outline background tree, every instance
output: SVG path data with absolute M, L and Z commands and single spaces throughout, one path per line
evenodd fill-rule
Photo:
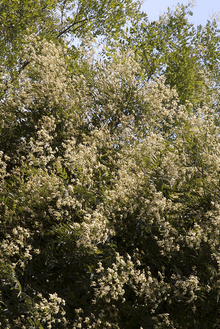
M 124 41 L 126 49 L 132 47 L 134 50 L 144 70 L 146 78 L 152 79 L 156 76 L 164 75 L 166 79 L 166 84 L 176 88 L 181 102 L 185 104 L 186 100 L 192 102 L 195 106 L 199 106 L 207 100 L 203 100 L 203 94 L 210 95 L 219 83 L 219 34 L 218 23 L 215 19 L 207 22 L 206 26 L 202 27 L 201 25 L 196 27 L 187 20 L 192 13 L 190 5 L 178 5 L 174 11 L 170 9 L 160 17 L 158 21 L 148 22 L 147 16 L 143 17 L 135 22 L 128 31 L 128 37 Z

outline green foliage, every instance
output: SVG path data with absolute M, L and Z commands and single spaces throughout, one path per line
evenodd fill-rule
M 127 39 L 128 47 L 132 47 L 137 55 L 148 79 L 151 79 L 159 75 L 164 75 L 166 79 L 167 84 L 177 89 L 179 96 L 181 102 L 185 104 L 187 100 L 198 106 L 203 105 L 203 93 L 208 97 L 207 90 L 212 89 L 213 83 L 215 89 L 219 82 L 219 29 L 216 21 L 208 21 L 205 27 L 199 26 L 196 29 L 188 20 L 188 16 L 192 14 L 190 5 L 186 6 L 180 5 L 173 12 L 169 9 L 167 13 L 161 16 L 158 21 L 148 22 L 146 17 L 134 24 L 130 29 L 130 34 Z M 212 76 L 209 82 L 209 76 Z
M 139 4 L 129 1 L 3 1 L 0 6 L 1 41 L 0 163 L 0 327 L 9 328 L 113 328 L 117 329 L 156 328 L 219 328 L 219 254 L 220 200 L 219 167 L 220 152 L 219 141 L 219 41 L 216 21 L 208 22 L 206 26 L 195 29 L 188 21 L 189 7 L 179 6 L 174 12 L 170 11 L 157 21 L 149 22 L 144 14 L 139 11 Z M 78 49 L 72 42 L 76 36 L 80 39 Z M 100 39 L 105 40 L 100 51 Z

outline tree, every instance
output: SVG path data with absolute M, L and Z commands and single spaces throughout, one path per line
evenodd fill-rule
M 190 4 L 186 6 L 183 5 L 177 6 L 175 10 L 168 9 L 168 12 L 161 16 L 158 21 L 148 22 L 147 16 L 143 16 L 142 20 L 137 20 L 131 27 L 125 43 L 125 48 L 133 48 L 137 56 L 138 61 L 140 62 L 147 78 L 152 79 L 156 76 L 164 75 L 166 79 L 166 84 L 176 88 L 181 102 L 185 104 L 186 100 L 191 102 L 198 106 L 207 101 L 203 99 L 202 95 L 205 94 L 207 98 L 212 89 L 214 83 L 214 90 L 219 83 L 219 32 L 218 25 L 216 20 L 210 21 L 203 27 L 201 25 L 196 28 L 188 20 L 189 15 L 192 15 L 191 6 Z
M 161 49 L 159 67 L 169 65 L 164 77 L 157 69 L 149 76 L 150 68 L 144 60 L 144 51 L 140 43 L 135 49 L 132 37 L 126 36 L 123 25 L 127 17 L 135 33 L 142 33 L 143 26 L 134 25 L 137 6 L 129 2 L 111 1 L 106 9 L 103 2 L 80 2 L 72 18 L 68 18 L 76 3 L 56 2 L 46 15 L 45 26 L 53 25 L 56 34 L 38 35 L 39 27 L 25 34 L 26 25 L 19 31 L 23 44 L 19 43 L 14 60 L 21 58 L 27 65 L 8 77 L 15 67 L 2 57 L 3 72 L 1 79 L 2 95 L 0 105 L 1 125 L 0 146 L 0 223 L 1 227 L 0 264 L 0 323 L 3 328 L 205 328 L 219 328 L 219 216 L 220 202 L 219 175 L 219 146 L 218 75 L 212 65 L 218 46 L 215 25 L 210 23 L 206 38 L 200 40 L 201 44 L 211 50 L 200 60 L 196 47 L 183 44 L 189 26 L 185 18 L 185 7 L 180 7 L 180 14 L 168 13 L 167 28 L 175 20 L 174 31 L 179 27 L 178 37 L 173 37 L 172 44 L 176 48 L 173 58 L 168 46 Z M 173 70 L 171 63 L 177 61 L 179 43 L 186 51 L 186 59 L 192 55 L 193 65 L 187 66 L 188 78 L 182 90 L 180 82 L 185 67 L 184 60 L 177 71 Z M 124 16 L 118 11 L 117 21 L 112 20 L 125 44 L 112 46 L 112 32 L 108 23 L 110 9 L 127 7 Z M 204 67 L 204 74 L 197 86 L 205 87 L 196 96 L 190 89 L 198 76 L 193 66 Z M 106 50 L 94 56 L 93 52 L 99 33 L 106 37 Z M 76 50 L 64 37 L 70 31 L 84 40 Z M 152 34 L 157 34 L 162 22 L 149 23 L 145 20 Z M 190 34 L 191 40 L 198 40 L 198 31 L 191 29 Z M 107 25 L 102 27 L 103 14 Z M 20 2 L 15 2 L 15 6 L 21 6 Z M 100 13 L 94 19 L 93 13 Z

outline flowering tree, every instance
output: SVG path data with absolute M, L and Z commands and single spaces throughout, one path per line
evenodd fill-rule
M 198 92 L 199 100 L 189 93 L 190 99 L 184 98 L 179 85 L 180 78 L 169 70 L 164 75 L 157 71 L 149 78 L 150 65 L 144 72 L 142 54 L 135 51 L 131 38 L 120 27 L 131 9 L 130 1 L 109 2 L 110 8 L 127 8 L 118 31 L 125 39 L 126 48 L 118 42 L 116 47 L 111 46 L 112 34 L 100 24 L 100 33 L 110 38 L 101 54 L 94 54 L 95 37 L 98 33 L 93 25 L 93 16 L 82 0 L 82 11 L 75 11 L 72 22 L 67 14 L 73 2 L 56 2 L 48 17 L 56 28 L 58 38 L 40 35 L 36 31 L 20 33 L 25 42 L 17 48 L 13 64 L 19 58 L 27 65 L 17 70 L 6 64 L 7 55 L 2 56 L 0 117 L 1 123 L 0 134 L 0 216 L 1 234 L 0 257 L 0 321 L 3 328 L 191 328 L 219 328 L 219 241 L 220 209 L 219 167 L 220 151 L 219 140 L 218 79 L 207 62 L 201 80 L 202 91 Z M 83 42 L 77 50 L 60 38 L 73 29 L 76 18 L 87 22 L 93 33 L 87 35 L 88 29 L 80 30 L 83 35 Z M 103 9 L 103 15 L 107 15 L 104 2 L 88 2 L 94 12 Z M 210 41 L 214 55 L 218 45 L 213 29 Z M 52 16 L 56 10 L 62 17 L 62 28 Z M 161 67 L 170 55 L 167 49 L 161 59 Z M 134 5 L 129 19 L 134 24 Z M 176 14 L 168 14 L 169 19 L 177 19 Z M 197 48 L 189 50 L 197 57 Z M 155 23 L 155 34 L 159 26 Z M 181 20 L 181 28 L 186 27 Z

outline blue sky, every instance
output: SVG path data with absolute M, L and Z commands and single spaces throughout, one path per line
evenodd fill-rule
M 195 1 L 194 2 L 194 6 L 192 10 L 194 14 L 191 18 L 190 16 L 190 21 L 196 25 L 200 24 L 205 25 L 207 20 L 215 13 L 219 13 L 219 17 L 220 15 L 220 0 L 197 0 Z M 185 5 L 189 3 L 189 1 L 187 0 L 152 0 L 144 0 L 143 2 L 142 9 L 145 13 L 146 12 L 150 21 L 153 20 L 158 19 L 159 15 L 164 13 L 168 7 L 172 8 L 172 6 L 176 6 L 178 2 L 183 4 Z M 220 22 L 218 23 L 219 27 L 220 27 Z

